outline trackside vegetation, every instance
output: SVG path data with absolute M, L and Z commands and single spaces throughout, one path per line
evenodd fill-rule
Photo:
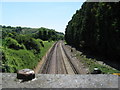
M 18 72 L 16 71 L 22 69 L 26 68 L 33 69 L 37 66 L 38 63 L 48 50 L 53 44 L 56 41 L 60 39 L 63 39 L 64 35 L 63 33 L 57 32 L 55 30 L 51 29 L 43 28 L 44 27 L 40 28 L 36 29 L 36 28 L 16 27 L 6 26 L 2 26 L 2 42 L 1 40 L 2 46 L 0 46 L 1 54 L 2 63 L 2 67 L 0 67 L 2 70 L 2 72 Z

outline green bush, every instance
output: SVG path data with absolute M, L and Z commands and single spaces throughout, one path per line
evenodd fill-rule
M 43 48 L 44 47 L 43 40 L 39 39 L 36 40 L 40 43 L 40 44 Z
M 32 38 L 31 40 L 31 44 L 32 48 L 36 50 L 35 54 L 36 53 L 40 53 L 40 47 L 41 45 L 40 44 L 36 39 Z
M 32 69 L 37 65 L 38 61 L 37 57 L 30 51 L 28 50 L 22 50 L 24 49 L 18 50 L 11 49 L 8 49 L 4 50 L 4 55 L 5 59 L 4 62 L 5 60 L 4 64 L 2 61 L 3 65 L 2 63 L 2 68 L 4 72 L 16 72 L 16 71 L 21 69 L 28 68 Z
M 5 45 L 9 48 L 16 49 L 16 50 L 20 49 L 24 49 L 24 46 L 19 44 L 15 39 L 8 37 L 6 38 L 5 39 Z
M 40 44 L 36 39 L 32 38 L 28 39 L 25 39 L 23 43 L 25 45 L 26 49 L 34 51 L 34 53 L 40 53 Z
M 44 46 L 42 42 L 43 41 L 39 39 L 35 39 L 31 37 L 28 35 L 18 35 L 16 38 L 16 39 L 19 43 L 24 44 L 24 45 L 27 50 L 31 50 L 35 53 L 40 53 L 40 47 L 43 46 Z

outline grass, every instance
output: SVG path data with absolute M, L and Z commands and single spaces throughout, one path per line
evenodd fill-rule
M 97 61 L 97 60 L 90 58 L 86 58 L 86 55 L 84 55 L 77 53 L 76 56 L 79 60 L 80 59 L 81 62 L 87 67 L 88 67 L 90 72 L 92 72 L 96 66 L 98 68 L 105 74 L 109 74 L 116 73 L 120 73 L 120 71 L 117 70 L 112 68 L 113 67 L 107 67 L 109 66 L 99 64 Z
M 20 69 L 26 68 L 30 68 L 31 69 L 36 65 L 37 61 L 36 59 L 37 59 L 34 54 L 30 51 L 26 50 L 16 50 L 10 49 L 6 49 L 4 50 L 5 56 L 5 61 L 2 62 L 4 62 L 4 66 L 6 70 L 6 72 L 15 72 Z
M 5 71 L 6 72 L 17 72 L 17 70 L 23 69 L 25 68 L 34 69 L 37 65 L 39 61 L 46 53 L 51 46 L 52 46 L 54 42 L 43 41 L 44 45 L 44 47 L 41 47 L 41 49 L 40 53 L 36 54 L 35 54 L 30 50 L 23 49 L 17 50 L 7 48 L 3 47 L 1 47 L 3 52 L 4 52 L 5 56 L 5 59 L 3 61 L 2 67 Z
M 41 47 L 41 51 L 39 55 L 36 56 L 39 57 L 39 60 L 43 59 L 42 58 L 50 48 L 54 43 L 54 41 L 49 42 L 47 41 L 43 41 L 44 47 Z

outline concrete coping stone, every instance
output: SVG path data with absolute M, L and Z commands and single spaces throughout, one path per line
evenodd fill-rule
M 61 74 L 36 74 L 35 77 L 36 75 L 35 79 L 34 79 L 30 81 L 24 82 L 20 82 L 17 78 L 16 79 L 17 75 L 16 73 L 3 73 L 2 76 L 2 87 L 5 88 L 116 88 L 120 87 L 118 85 L 118 77 L 120 76 L 108 74 L 94 74 L 96 75 L 88 74 L 75 75 Z

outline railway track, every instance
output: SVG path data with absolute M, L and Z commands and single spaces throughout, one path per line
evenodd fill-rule
M 42 66 L 40 73 L 43 74 L 78 74 L 79 72 L 71 60 L 71 59 L 67 54 L 64 48 L 62 41 L 57 41 L 59 42 L 56 42 L 53 46 L 46 59 Z
M 62 44 L 62 49 L 63 49 L 65 54 L 67 58 L 69 63 L 70 63 L 71 66 L 73 71 L 74 71 L 75 74 L 80 74 L 80 73 L 77 67 L 75 67 L 75 66 L 71 60 L 71 59 L 67 54 Z

